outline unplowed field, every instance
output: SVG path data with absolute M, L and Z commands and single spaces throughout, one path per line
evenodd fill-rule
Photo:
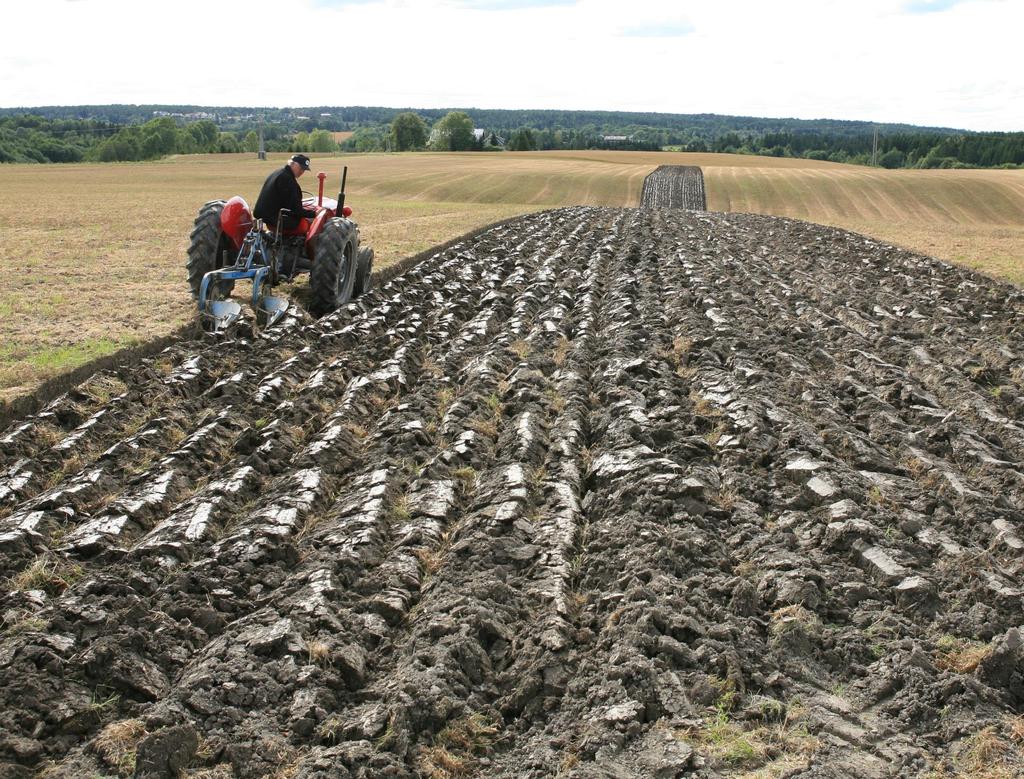
M 843 231 L 777 218 L 677 210 L 579 207 L 536 213 L 458 243 L 324 320 L 290 319 L 263 335 L 242 332 L 218 343 L 183 342 L 139 365 L 100 375 L 0 435 L 0 576 L 4 576 L 0 654 L 0 774 L 34 776 L 374 777 L 957 776 L 1011 776 L 1020 770 L 1024 684 L 1020 636 L 1024 431 L 1024 294 L 1012 287 Z

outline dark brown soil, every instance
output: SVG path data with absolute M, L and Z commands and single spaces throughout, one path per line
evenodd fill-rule
M 680 210 L 571 208 L 531 215 L 440 251 L 351 306 L 317 322 L 295 317 L 262 335 L 241 330 L 219 343 L 182 342 L 121 374 L 101 373 L 0 434 L 0 578 L 0 776 L 407 777 L 1015 776 L 1022 770 L 1024 679 L 1021 534 L 1024 530 L 1024 294 L 1010 286 L 843 231 L 777 218 Z

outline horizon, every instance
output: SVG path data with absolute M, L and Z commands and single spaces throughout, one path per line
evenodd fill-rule
M 119 105 L 274 106 L 419 106 L 422 111 L 470 105 L 482 110 L 608 111 L 859 122 L 987 132 L 1024 132 L 1024 88 L 1016 52 L 1018 31 L 1024 27 L 1024 3 L 1001 0 L 865 0 L 854 7 L 842 0 L 781 0 L 770 5 L 729 0 L 716 4 L 633 0 L 627 14 L 611 0 L 295 0 L 286 16 L 273 0 L 225 1 L 214 4 L 181 0 L 171 13 L 127 0 L 40 0 L 8 10 L 10 29 L 31 29 L 41 17 L 47 20 L 45 48 L 32 36 L 11 36 L 0 59 L 0 103 L 4 108 Z M 266 60 L 266 39 L 280 40 L 278 59 Z

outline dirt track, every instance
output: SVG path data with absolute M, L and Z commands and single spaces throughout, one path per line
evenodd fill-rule
M 531 215 L 442 252 L 354 305 L 314 324 L 293 318 L 263 337 L 178 345 L 122 375 L 102 374 L 0 436 L 0 576 L 11 577 L 0 605 L 0 775 L 150 775 L 323 777 L 365 776 L 650 777 L 734 775 L 765 766 L 769 776 L 963 776 L 977 761 L 1019 772 L 1024 674 L 1020 644 L 1024 428 L 1022 294 L 1011 287 L 841 231 L 776 218 L 683 211 L 574 208 Z

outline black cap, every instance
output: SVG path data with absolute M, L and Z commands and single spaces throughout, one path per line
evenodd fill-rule
M 295 154 L 290 158 L 289 162 L 294 162 L 298 164 L 305 170 L 310 170 L 310 160 L 306 155 L 302 154 Z

